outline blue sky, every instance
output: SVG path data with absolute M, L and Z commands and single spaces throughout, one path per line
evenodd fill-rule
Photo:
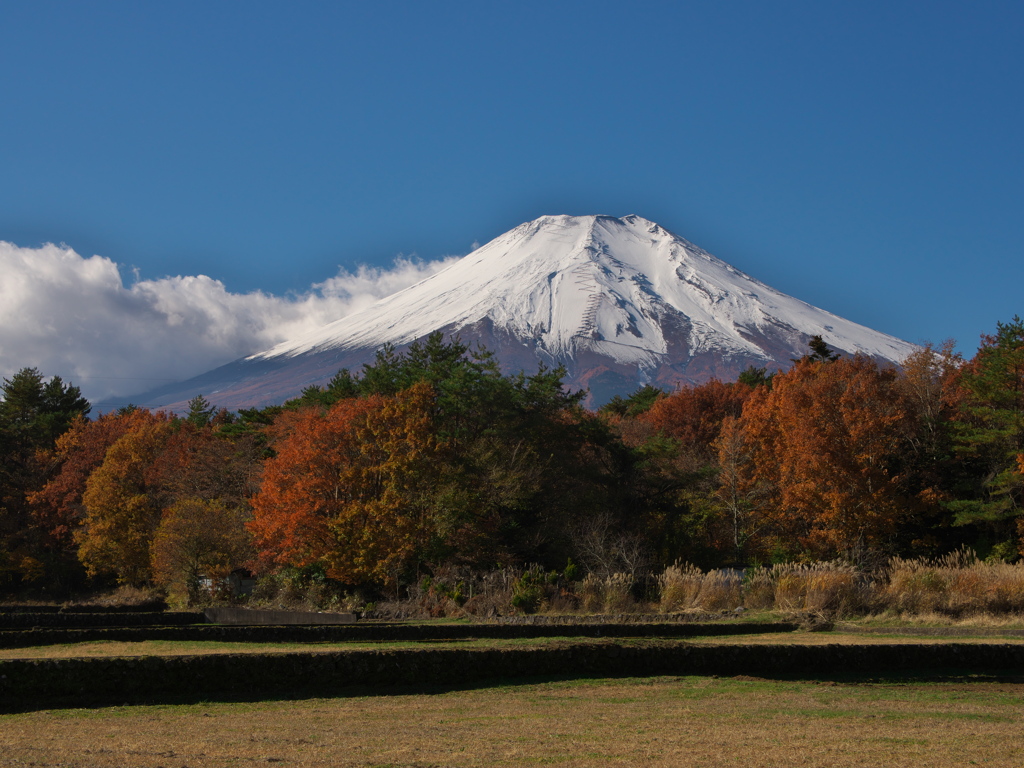
M 392 274 L 399 253 L 428 261 L 464 252 L 543 213 L 638 213 L 689 239 L 772 286 L 863 324 L 917 342 L 955 337 L 971 353 L 980 334 L 1024 311 L 1024 4 L 1010 2 L 0 2 L 0 238 L 22 271 L 0 275 L 0 374 L 27 365 L 85 381 L 102 378 L 82 351 L 109 354 L 115 341 L 123 356 L 135 362 L 107 366 L 125 381 L 147 378 L 141 369 L 145 354 L 123 354 L 128 337 L 112 339 L 119 307 L 171 325 L 148 337 L 157 341 L 218 315 L 205 302 L 259 293 L 330 313 L 323 283 L 355 276 L 361 264 L 364 281 Z M 273 339 L 238 332 L 238 338 L 189 357 L 187 338 L 163 353 L 154 379 L 223 362 Z M 103 317 L 53 291 L 39 253 L 105 288 Z M 38 327 L 47 306 L 57 319 L 52 337 Z M 80 260 L 41 249 L 45 243 L 66 244 Z M 70 351 L 66 327 L 78 329 Z

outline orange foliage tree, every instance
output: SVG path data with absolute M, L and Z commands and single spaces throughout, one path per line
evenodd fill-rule
M 435 393 L 427 383 L 420 383 L 395 395 L 341 400 L 325 412 L 309 408 L 296 416 L 289 432 L 275 445 L 276 456 L 266 462 L 262 487 L 253 500 L 253 520 L 251 524 L 261 568 L 321 565 L 330 577 L 349 583 L 388 583 L 417 555 L 432 534 L 431 493 L 439 447 L 430 424 Z
M 60 437 L 50 457 L 50 480 L 30 498 L 38 524 L 55 547 L 67 553 L 78 543 L 78 558 L 90 574 L 110 574 L 135 583 L 149 580 L 149 545 L 164 512 L 182 500 L 215 501 L 231 513 L 246 515 L 258 465 L 259 449 L 252 435 L 225 436 L 216 422 L 202 426 L 141 408 L 101 416 L 96 421 L 76 420 L 69 431 Z
M 158 491 L 163 507 L 167 508 L 178 500 L 190 498 L 221 501 L 229 507 L 247 507 L 249 496 L 255 492 L 260 466 L 260 449 L 254 435 L 249 434 L 227 437 L 216 423 L 198 426 L 186 420 L 178 420 L 164 447 L 156 455 L 146 474 L 147 484 Z
M 334 544 L 329 523 L 338 513 L 347 492 L 341 483 L 341 471 L 358 453 L 355 434 L 355 423 L 381 404 L 381 398 L 342 399 L 324 413 L 315 407 L 284 415 L 273 447 L 275 455 L 264 463 L 262 485 L 252 501 L 253 519 L 250 525 L 261 571 L 288 565 L 298 567 L 324 563 Z
M 771 389 L 759 388 L 745 405 L 741 422 L 750 459 L 738 467 L 737 487 L 747 494 L 759 494 L 765 501 L 754 511 L 756 523 L 772 535 L 761 543 L 762 551 L 774 549 L 826 558 L 857 547 L 884 548 L 903 517 L 919 503 L 909 486 L 904 460 L 916 428 L 897 370 L 881 368 L 868 358 L 858 357 L 831 361 L 802 360 L 789 372 L 776 375 Z
M 421 556 L 436 532 L 434 493 L 442 454 L 432 426 L 431 412 L 435 394 L 429 384 L 421 382 L 391 398 L 387 398 L 362 421 L 356 425 L 355 434 L 359 450 L 355 460 L 342 467 L 341 482 L 349 491 L 330 527 L 335 540 L 340 543 L 328 556 L 330 571 L 343 581 L 352 582 L 371 580 L 381 583 L 395 582 L 400 571 Z
M 92 421 L 79 417 L 73 421 L 69 430 L 57 439 L 55 449 L 48 457 L 49 478 L 42 488 L 30 496 L 34 516 L 39 527 L 56 548 L 69 548 L 74 542 L 73 534 L 85 515 L 82 499 L 88 479 L 92 472 L 102 464 L 108 449 L 124 435 L 152 419 L 150 412 L 140 409 L 133 409 L 128 411 L 105 414 Z

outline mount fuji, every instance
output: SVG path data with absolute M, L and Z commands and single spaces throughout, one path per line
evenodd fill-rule
M 667 389 L 717 378 L 730 381 L 750 365 L 782 370 L 807 351 L 808 339 L 817 334 L 835 350 L 899 364 L 916 346 L 852 322 L 777 291 L 652 222 L 635 215 L 622 217 L 557 215 L 525 223 L 482 246 L 444 270 L 361 311 L 339 319 L 313 332 L 181 383 L 139 395 L 141 403 L 176 409 L 200 392 L 217 405 L 231 409 L 281 403 L 311 385 L 326 383 L 342 366 L 356 370 L 388 342 L 400 350 L 436 331 L 493 351 L 505 372 L 535 371 L 539 363 L 566 366 L 568 387 L 589 389 L 591 406 L 649 383 Z

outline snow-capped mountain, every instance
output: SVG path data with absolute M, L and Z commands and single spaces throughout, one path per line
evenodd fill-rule
M 750 365 L 784 368 L 807 351 L 808 338 L 818 334 L 834 349 L 899 363 L 915 346 L 849 321 L 774 290 L 654 223 L 632 214 L 622 218 L 607 216 L 546 216 L 516 227 L 423 281 L 313 332 L 178 385 L 159 398 L 165 406 L 203 392 L 211 401 L 230 408 L 284 401 L 311 384 L 326 382 L 341 366 L 356 369 L 387 342 L 401 348 L 438 330 L 494 350 L 505 369 L 533 371 L 540 362 L 566 365 L 570 386 L 589 387 L 595 404 L 649 382 L 670 389 L 682 383 L 698 383 L 714 377 L 729 381 Z

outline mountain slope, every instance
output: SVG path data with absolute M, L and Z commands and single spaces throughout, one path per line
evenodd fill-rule
M 296 395 L 304 386 L 328 380 L 340 367 L 358 367 L 387 342 L 400 348 L 437 330 L 459 335 L 465 343 L 482 343 L 497 354 L 505 369 L 535 371 L 538 362 L 566 365 L 571 386 L 589 386 L 596 404 L 650 382 L 669 388 L 715 377 L 730 379 L 750 365 L 780 368 L 805 352 L 811 335 L 820 335 L 832 348 L 894 362 L 902 360 L 915 346 L 844 319 L 775 290 L 650 221 L 633 214 L 620 219 L 608 216 L 547 216 L 523 224 L 474 251 L 442 272 L 323 328 L 185 383 L 220 405 L 265 404 Z M 167 406 L 175 396 L 170 390 L 157 397 Z

